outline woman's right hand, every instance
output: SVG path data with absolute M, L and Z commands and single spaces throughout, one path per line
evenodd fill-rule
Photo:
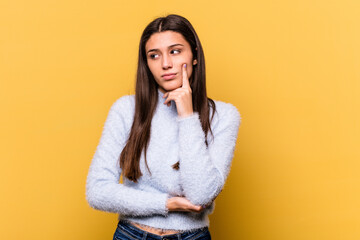
M 189 200 L 184 197 L 172 197 L 167 200 L 166 208 L 167 207 L 169 211 L 179 211 L 196 212 L 200 212 L 205 208 L 202 206 L 200 206 L 192 204 Z

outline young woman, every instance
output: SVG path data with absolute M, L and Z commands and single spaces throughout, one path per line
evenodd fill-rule
M 170 15 L 153 20 L 145 29 L 140 41 L 135 95 L 128 95 L 118 98 L 111 107 L 103 129 L 102 135 L 91 164 L 86 182 L 86 197 L 90 206 L 96 209 L 119 214 L 119 220 L 113 239 L 210 239 L 208 215 L 214 211 L 214 200 L 222 190 L 230 169 L 240 123 L 240 115 L 236 108 L 229 103 L 214 101 L 207 97 L 205 79 L 205 63 L 203 50 L 199 38 L 189 21 L 179 15 Z M 119 183 L 121 173 L 123 177 L 123 184 Z

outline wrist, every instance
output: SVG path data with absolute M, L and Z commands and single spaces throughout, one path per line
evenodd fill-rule
M 174 208 L 174 198 L 168 198 L 167 201 L 166 206 L 169 211 L 173 210 Z
M 195 113 L 192 111 L 191 112 L 180 114 L 177 116 L 182 119 L 190 117 Z

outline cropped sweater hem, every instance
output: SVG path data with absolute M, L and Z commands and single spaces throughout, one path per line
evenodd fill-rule
M 127 223 L 132 224 L 134 223 L 139 225 L 144 228 L 145 228 L 145 232 L 148 228 L 148 230 L 154 230 L 159 231 L 157 230 L 164 231 L 176 231 L 181 234 L 181 233 L 190 232 L 194 232 L 200 229 L 205 229 L 203 228 L 209 227 L 209 225 L 203 226 L 203 227 L 187 229 L 186 230 L 174 229 L 164 228 L 152 227 L 148 225 L 142 224 L 138 222 L 124 218 L 125 219 L 120 218 L 117 220 L 122 221 L 123 221 Z M 142 228 L 141 230 L 143 230 Z

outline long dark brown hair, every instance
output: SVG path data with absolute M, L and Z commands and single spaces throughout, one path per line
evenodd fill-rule
M 140 158 L 143 151 L 145 159 L 146 167 L 151 175 L 146 159 L 146 154 L 150 138 L 150 129 L 152 120 L 158 101 L 158 86 L 148 66 L 145 50 L 145 45 L 153 33 L 167 31 L 172 31 L 180 33 L 190 45 L 192 50 L 193 58 L 197 60 L 197 64 L 193 66 L 193 72 L 189 80 L 192 93 L 193 111 L 198 112 L 202 127 L 205 134 L 205 143 L 208 147 L 207 136 L 209 130 L 212 134 L 210 124 L 216 110 L 214 101 L 207 97 L 206 89 L 205 60 L 203 50 L 199 39 L 194 29 L 188 20 L 178 15 L 172 14 L 165 17 L 155 18 L 144 30 L 141 37 L 139 46 L 137 76 L 135 90 L 135 109 L 134 118 L 129 137 L 125 146 L 120 155 L 120 165 L 123 176 L 136 183 L 142 175 L 140 168 Z M 171 167 L 175 169 L 179 169 L 179 161 Z M 213 109 L 211 119 L 209 117 L 211 107 Z

